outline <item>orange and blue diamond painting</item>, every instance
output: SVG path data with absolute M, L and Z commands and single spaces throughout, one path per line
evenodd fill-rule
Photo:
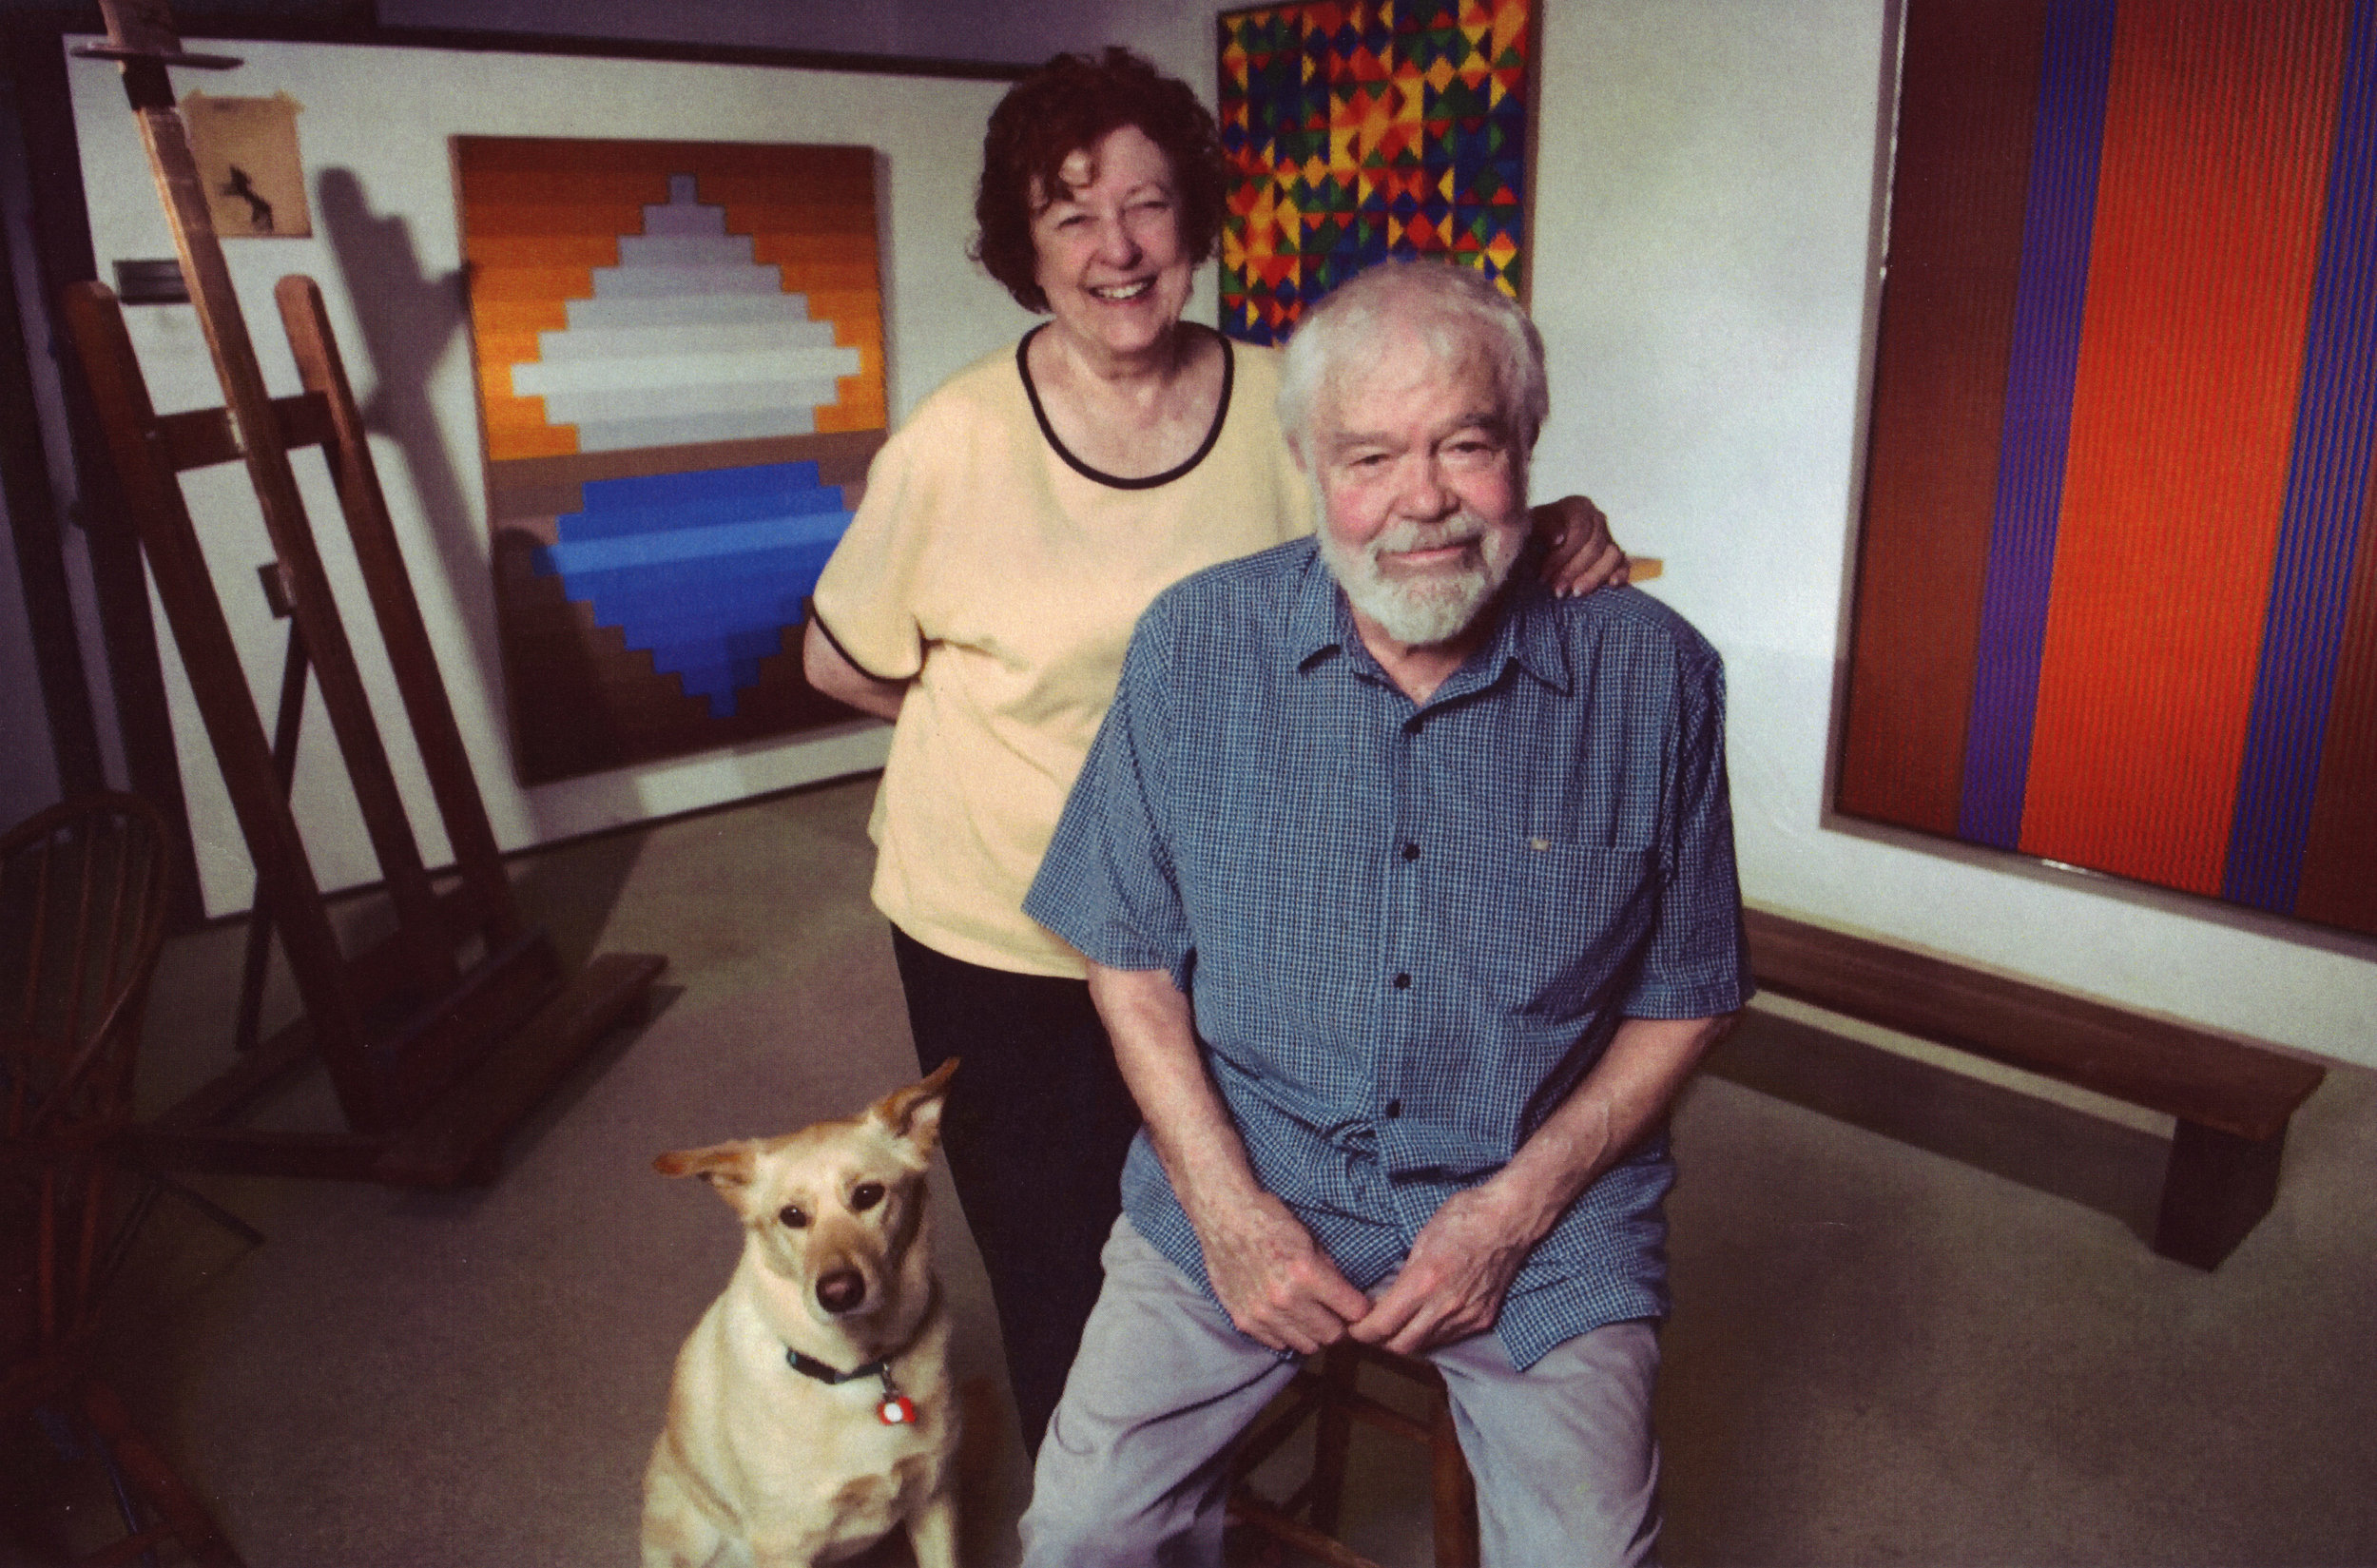
M 865 147 L 464 137 L 454 146 L 482 419 L 498 621 L 518 775 L 531 784 L 767 737 L 850 716 L 806 686 L 799 668 L 802 604 L 852 512 L 887 420 L 873 151 Z

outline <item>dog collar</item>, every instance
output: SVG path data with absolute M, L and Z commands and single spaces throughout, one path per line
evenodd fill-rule
M 884 1396 L 877 1407 L 878 1419 L 887 1425 L 913 1424 L 918 1417 L 913 1403 L 899 1390 L 892 1375 L 889 1359 L 879 1359 L 844 1372 L 787 1345 L 786 1360 L 793 1369 L 828 1385 L 838 1385 L 870 1377 L 880 1378 Z

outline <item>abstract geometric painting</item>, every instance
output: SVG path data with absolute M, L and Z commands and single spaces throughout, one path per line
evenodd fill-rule
M 2371 520 L 2371 437 L 2377 435 L 2377 0 L 1908 0 L 1890 227 L 1837 804 L 1845 812 L 2333 926 L 2377 934 L 2377 520 Z
M 850 716 L 802 679 L 798 640 L 804 599 L 848 522 L 886 421 L 873 153 L 863 147 L 459 137 L 454 146 L 484 436 L 499 629 L 519 777 L 534 784 L 771 736 Z
M 1267 6 L 1220 16 L 1220 128 L 1230 175 L 1221 266 L 1222 330 L 1242 340 L 1269 344 L 1284 339 L 1304 307 L 1366 266 L 1389 257 L 1446 256 L 1477 267 L 1515 298 L 1525 299 L 1533 0 L 1358 0 Z

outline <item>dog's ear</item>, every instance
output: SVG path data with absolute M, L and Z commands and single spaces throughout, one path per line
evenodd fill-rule
M 699 1149 L 666 1152 L 654 1159 L 653 1166 L 659 1173 L 672 1177 L 695 1175 L 717 1190 L 724 1199 L 740 1210 L 742 1196 L 753 1179 L 756 1168 L 753 1145 L 747 1139 Z
M 937 1146 L 947 1085 L 959 1064 L 957 1057 L 948 1058 L 925 1079 L 894 1092 L 872 1106 L 866 1113 L 895 1137 L 913 1144 L 920 1155 L 928 1157 Z

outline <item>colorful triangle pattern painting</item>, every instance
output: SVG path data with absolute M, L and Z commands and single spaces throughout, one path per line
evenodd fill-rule
M 1239 340 L 1267 344 L 1284 339 L 1304 306 L 1362 269 L 1388 257 L 1446 256 L 1478 268 L 1514 297 L 1522 297 L 1526 234 L 1532 0 L 1362 0 L 1260 7 L 1219 17 L 1219 123 L 1231 179 L 1222 245 L 1222 325 Z

